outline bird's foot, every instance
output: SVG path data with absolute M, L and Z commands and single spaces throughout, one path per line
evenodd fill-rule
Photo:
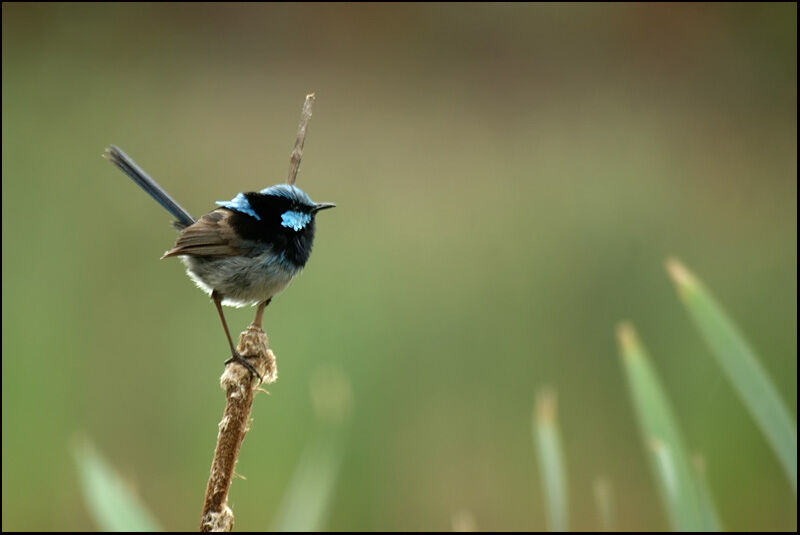
M 263 377 L 256 369 L 248 359 L 237 352 L 234 352 L 230 358 L 225 361 L 226 366 L 234 362 L 238 363 L 247 369 L 253 376 L 258 377 L 260 382 L 263 382 Z

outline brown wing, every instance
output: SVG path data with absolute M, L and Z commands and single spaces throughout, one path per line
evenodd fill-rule
M 225 210 L 215 210 L 203 216 L 193 224 L 185 228 L 179 235 L 173 248 L 166 252 L 161 258 L 183 255 L 221 257 L 242 255 L 244 251 L 238 246 L 238 242 L 229 222 L 232 212 Z

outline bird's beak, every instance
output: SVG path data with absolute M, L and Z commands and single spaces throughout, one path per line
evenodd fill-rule
M 312 214 L 322 210 L 332 208 L 336 206 L 336 204 L 332 203 L 317 203 L 312 210 Z

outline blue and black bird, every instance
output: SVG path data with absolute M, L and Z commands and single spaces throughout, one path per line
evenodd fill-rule
M 291 183 L 274 185 L 256 192 L 239 193 L 232 200 L 216 202 L 220 207 L 196 220 L 121 150 L 113 145 L 106 150 L 105 157 L 117 166 L 173 216 L 177 220 L 172 224 L 180 232 L 174 246 L 160 258 L 179 257 L 187 268 L 187 273 L 197 286 L 209 294 L 216 307 L 230 347 L 231 357 L 225 364 L 236 361 L 257 376 L 255 368 L 236 351 L 222 309 L 222 305 L 235 306 L 258 305 L 253 324 L 260 328 L 264 309 L 275 295 L 284 290 L 305 265 L 311 253 L 315 230 L 315 216 L 319 211 L 334 207 L 334 203 L 316 203 L 303 191 Z

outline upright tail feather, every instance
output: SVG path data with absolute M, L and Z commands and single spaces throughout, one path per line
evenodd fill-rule
M 117 166 L 172 215 L 177 219 L 174 225 L 178 228 L 184 228 L 194 223 L 194 218 L 184 209 L 160 186 L 129 158 L 124 152 L 112 144 L 105 152 L 104 157 Z

